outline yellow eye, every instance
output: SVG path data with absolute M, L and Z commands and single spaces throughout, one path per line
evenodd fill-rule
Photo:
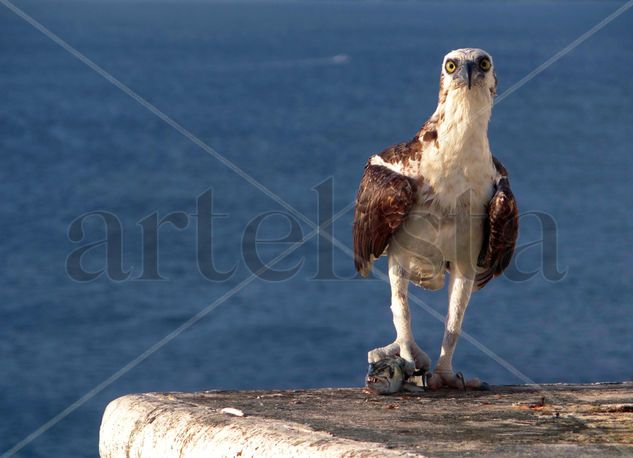
M 483 58 L 479 63 L 479 67 L 484 71 L 489 71 L 491 67 L 491 63 L 489 59 L 487 58 Z
M 457 66 L 455 62 L 451 60 L 448 60 L 445 65 L 445 70 L 446 68 L 447 73 L 451 74 L 455 72 L 457 68 Z

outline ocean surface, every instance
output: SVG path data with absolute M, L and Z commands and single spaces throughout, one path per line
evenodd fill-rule
M 68 407 L 73 406 L 21 448 L 18 456 L 96 456 L 100 418 L 108 401 L 130 392 L 185 390 L 295 388 L 362 386 L 368 349 L 393 341 L 388 285 L 379 279 L 356 279 L 350 253 L 314 236 L 274 266 L 277 275 L 251 278 L 260 257 L 265 263 L 312 234 L 308 221 L 326 220 L 352 203 L 366 157 L 412 136 L 435 108 L 441 59 L 448 50 L 466 46 L 484 48 L 494 56 L 500 95 L 615 10 L 624 2 L 467 3 L 353 2 L 342 3 L 32 2 L 15 0 L 16 5 L 174 122 L 169 124 L 5 7 L 0 4 L 0 262 L 0 455 Z M 462 338 L 453 363 L 457 369 L 492 383 L 620 381 L 633 379 L 633 218 L 631 214 L 633 190 L 633 10 L 629 10 L 501 101 L 494 110 L 489 132 L 493 151 L 508 169 L 521 212 L 520 252 L 510 273 L 473 295 L 463 329 L 495 357 Z M 446 311 L 446 290 L 432 293 L 412 288 L 428 309 L 412 304 L 414 332 L 420 345 L 436 360 L 443 332 L 441 317 Z M 351 247 L 351 210 L 335 220 L 331 232 L 343 247 Z M 84 247 L 83 270 L 97 274 L 91 281 L 66 265 Z M 198 206 L 209 214 L 212 198 L 213 232 L 198 231 Z M 207 313 L 168 340 L 163 339 L 204 309 Z M 150 228 L 171 213 L 155 244 Z M 204 151 L 181 127 L 213 149 Z M 102 218 L 89 212 L 111 216 L 108 229 Z M 108 236 L 111 250 L 98 242 Z

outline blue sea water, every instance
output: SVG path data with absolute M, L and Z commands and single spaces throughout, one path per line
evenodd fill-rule
M 259 215 L 287 210 L 10 11 L 0 5 L 0 222 L 0 453 L 7 450 L 207 306 L 251 276 L 241 249 L 245 227 Z M 15 2 L 19 7 L 310 219 L 317 219 L 317 190 L 332 185 L 334 213 L 352 203 L 365 158 L 389 145 L 409 139 L 435 108 L 440 61 L 448 50 L 469 45 L 484 48 L 494 55 L 500 94 L 616 9 L 622 2 L 504 3 L 348 2 L 344 3 L 72 2 Z M 633 345 L 633 220 L 631 216 L 632 174 L 633 12 L 629 10 L 495 106 L 490 129 L 491 147 L 511 173 L 512 184 L 523 214 L 517 269 L 537 272 L 523 280 L 499 278 L 473 297 L 463 329 L 517 370 L 512 372 L 462 338 L 458 346 L 454 367 L 495 384 L 524 383 L 526 377 L 537 382 L 581 382 L 631 380 Z M 349 255 L 314 237 L 275 268 L 288 269 L 302 262 L 299 272 L 284 281 L 254 280 L 142 362 L 100 390 L 19 452 L 20 456 L 96 456 L 100 417 L 108 401 L 126 393 L 147 391 L 361 386 L 366 367 L 366 351 L 393 339 L 388 286 L 378 279 L 357 279 Z M 66 273 L 66 257 L 80 245 L 104 238 L 104 226 L 95 217 L 85 221 L 83 242 L 70 241 L 67 230 L 75 218 L 90 211 L 110 211 L 122 222 L 124 268 L 131 278 L 117 282 L 104 274 L 90 282 L 76 282 Z M 196 263 L 196 197 L 212 187 L 214 214 L 213 255 L 216 270 L 236 272 L 225 282 L 211 282 L 200 273 Z M 160 231 L 160 272 L 165 281 L 140 280 L 143 262 L 140 220 L 157 211 L 160 218 L 175 210 L 190 214 L 186 230 L 164 225 Z M 420 344 L 436 360 L 443 331 L 442 322 L 412 304 L 415 333 Z M 262 224 L 261 238 L 281 239 L 289 233 L 289 220 L 275 213 Z M 333 236 L 350 247 L 352 212 L 347 212 L 333 224 Z M 445 314 L 446 292 L 411 291 L 433 309 Z M 102 246 L 86 255 L 87 269 L 99 270 L 106 257 Z M 270 260 L 291 244 L 263 245 L 261 255 Z M 338 278 L 314 278 L 331 268 Z M 300 220 L 298 226 L 306 236 L 313 229 Z M 548 239 L 544 256 L 539 241 Z

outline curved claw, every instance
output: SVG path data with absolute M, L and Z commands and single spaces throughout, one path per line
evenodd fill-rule
M 455 375 L 458 380 L 461 381 L 462 385 L 463 391 L 467 391 L 467 387 L 465 379 L 462 372 L 457 372 Z
M 429 372 L 424 369 L 417 369 L 419 370 L 415 370 L 412 374 L 411 377 L 420 377 L 421 379 L 421 383 L 422 383 L 421 387 L 424 391 L 428 390 L 428 379 L 430 376 Z

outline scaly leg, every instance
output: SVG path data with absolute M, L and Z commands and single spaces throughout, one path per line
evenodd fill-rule
M 429 381 L 429 387 L 432 389 L 437 389 L 444 386 L 455 388 L 487 389 L 488 385 L 476 379 L 465 381 L 462 375 L 453 373 L 452 360 L 458 339 L 461 333 L 462 324 L 465 312 L 469 301 L 473 286 L 473 280 L 464 276 L 454 268 L 451 273 L 449 287 L 449 303 L 445 326 L 445 331 L 440 356 Z
M 368 354 L 368 359 L 370 363 L 378 361 L 388 356 L 398 355 L 415 366 L 416 369 L 427 371 L 430 366 L 430 360 L 427 354 L 419 348 L 414 339 L 411 327 L 411 321 L 407 298 L 408 288 L 408 278 L 406 274 L 393 257 L 389 255 L 389 274 L 391 289 L 391 308 L 393 315 L 393 320 L 396 331 L 396 340 L 392 343 L 384 347 L 373 349 Z

